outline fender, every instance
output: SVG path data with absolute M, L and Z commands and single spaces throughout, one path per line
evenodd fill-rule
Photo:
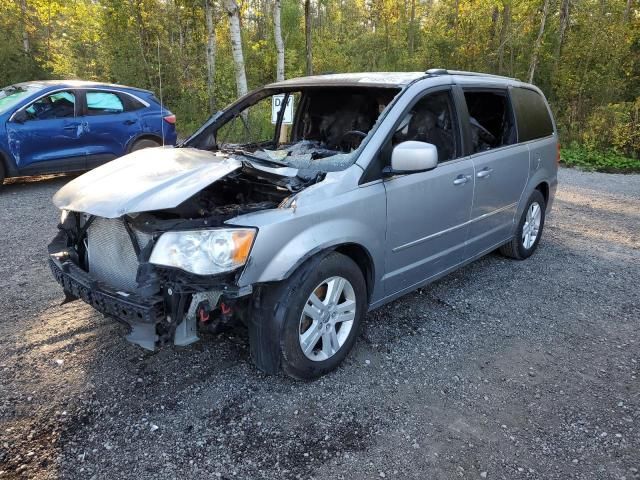
M 13 157 L 7 153 L 2 149 L 0 149 L 0 162 L 3 166 L 5 170 L 5 176 L 6 178 L 19 176 L 19 172 L 17 168 Z
M 326 198 L 302 208 L 281 208 L 238 217 L 227 223 L 241 226 L 254 226 L 259 229 L 249 260 L 239 279 L 239 286 L 280 281 L 289 277 L 302 263 L 320 252 L 352 244 L 362 249 L 369 257 L 374 276 L 371 280 L 374 287 L 371 293 L 371 302 L 382 295 L 382 283 L 378 278 L 384 271 L 386 224 L 386 198 L 382 182 L 366 187 L 358 188 L 344 194 Z
M 375 272 L 383 271 L 382 259 L 384 255 L 375 257 L 371 252 L 384 248 L 383 242 L 376 242 L 375 238 L 380 238 L 372 228 L 363 222 L 336 218 L 321 222 L 293 236 L 263 265 L 257 265 L 250 261 L 240 279 L 241 285 L 252 283 L 260 283 L 284 280 L 290 276 L 297 268 L 309 259 L 321 252 L 334 250 L 341 246 L 352 244 L 362 248 L 373 262 L 371 266 Z M 265 240 L 265 232 L 261 228 L 256 241 Z M 342 232 L 351 232 L 348 235 Z

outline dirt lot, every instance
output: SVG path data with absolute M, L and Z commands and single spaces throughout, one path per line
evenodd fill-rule
M 432 285 L 370 314 L 355 350 L 341 369 L 315 383 L 298 383 L 283 377 L 262 376 L 249 362 L 247 340 L 241 333 L 208 337 L 192 347 L 148 353 L 124 341 L 125 329 L 78 302 L 60 306 L 61 294 L 46 265 L 45 246 L 55 230 L 58 215 L 49 198 L 68 178 L 13 183 L 0 190 L 0 478 L 314 478 L 318 479 L 353 478 L 446 479 L 453 478 L 640 479 L 640 177 L 561 171 L 559 194 L 538 252 L 526 262 L 515 262 L 493 254 Z

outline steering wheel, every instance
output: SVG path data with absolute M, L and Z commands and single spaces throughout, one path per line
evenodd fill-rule
M 338 144 L 345 150 L 352 148 L 354 149 L 358 147 L 362 141 L 367 135 L 366 133 L 358 130 L 351 130 L 344 133 L 340 138 Z

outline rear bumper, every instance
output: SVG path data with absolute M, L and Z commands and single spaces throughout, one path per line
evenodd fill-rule
M 138 324 L 146 324 L 155 325 L 164 319 L 166 314 L 163 298 L 159 296 L 148 297 L 142 298 L 134 294 L 115 291 L 95 280 L 88 274 L 77 266 L 69 259 L 65 259 L 61 255 L 52 254 L 49 258 L 49 264 L 55 279 L 61 286 L 67 295 L 80 299 L 105 315 L 125 322 L 131 325 Z

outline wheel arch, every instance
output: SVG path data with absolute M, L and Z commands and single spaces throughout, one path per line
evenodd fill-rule
M 369 303 L 372 297 L 375 280 L 375 266 L 370 253 L 366 248 L 361 245 L 354 243 L 344 243 L 336 246 L 333 250 L 350 258 L 356 263 L 362 272 L 364 277 L 367 290 L 367 302 Z
M 543 196 L 545 201 L 545 205 L 547 205 L 549 200 L 549 185 L 546 181 L 542 181 L 536 185 L 535 190 L 536 190 L 540 191 Z
M 0 168 L 2 168 L 2 172 L 0 172 L 0 177 L 2 177 L 1 173 L 4 172 L 4 178 L 8 178 L 16 175 L 16 171 L 10 164 L 10 158 L 8 154 L 1 149 L 0 150 Z
M 132 149 L 136 142 L 147 139 L 158 143 L 162 146 L 162 138 L 156 134 L 150 133 L 142 133 L 137 136 L 132 138 L 129 142 L 126 149 L 127 153 L 131 153 Z
M 286 273 L 281 280 L 286 280 L 301 266 L 313 258 L 327 255 L 332 252 L 340 253 L 348 257 L 356 263 L 360 269 L 364 277 L 367 290 L 367 301 L 370 302 L 373 294 L 375 283 L 375 265 L 371 254 L 363 245 L 353 242 L 345 242 L 319 248 L 310 251 L 296 262 Z

